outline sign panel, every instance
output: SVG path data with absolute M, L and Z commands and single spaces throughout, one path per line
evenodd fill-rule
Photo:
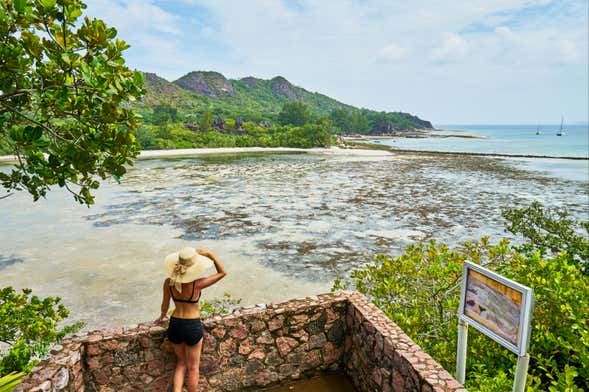
M 530 324 L 534 298 L 532 289 L 499 275 L 494 272 L 473 263 L 465 262 L 463 269 L 463 276 L 459 314 L 459 318 L 520 356 L 526 355 L 529 345 Z

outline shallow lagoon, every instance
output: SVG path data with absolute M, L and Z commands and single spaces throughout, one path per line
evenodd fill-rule
M 89 209 L 76 205 L 67 193 L 53 192 L 48 199 L 33 204 L 28 195 L 19 194 L 1 201 L 2 232 L 0 238 L 0 286 L 31 287 L 37 295 L 60 295 L 72 312 L 71 320 L 84 320 L 90 329 L 115 324 L 130 324 L 154 318 L 158 315 L 163 277 L 161 261 L 165 255 L 186 244 L 213 249 L 226 264 L 229 274 L 226 280 L 204 293 L 203 297 L 209 299 L 229 292 L 247 304 L 281 300 L 328 291 L 334 278 L 368 262 L 378 253 L 397 254 L 410 243 L 430 239 L 458 243 L 489 234 L 494 240 L 504 236 L 500 214 L 501 206 L 526 205 L 535 199 L 551 206 L 568 207 L 576 216 L 586 216 L 589 193 L 586 181 L 558 178 L 558 170 L 531 168 L 519 160 L 461 156 L 444 156 L 424 154 L 396 155 L 383 152 L 377 156 L 357 156 L 310 154 L 243 154 L 139 161 L 120 184 L 108 182 L 99 189 L 96 205 Z

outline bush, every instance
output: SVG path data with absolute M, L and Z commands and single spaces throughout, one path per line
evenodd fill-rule
M 352 273 L 348 283 L 336 281 L 333 288 L 345 288 L 350 284 L 366 295 L 409 335 L 447 369 L 454 369 L 455 365 L 459 298 L 462 264 L 465 259 L 480 264 L 533 289 L 536 297 L 536 307 L 533 315 L 530 352 L 531 357 L 528 380 L 528 390 L 575 391 L 589 388 L 589 318 L 589 277 L 581 272 L 581 265 L 588 262 L 585 257 L 580 263 L 571 263 L 571 255 L 565 250 L 547 257 L 543 251 L 545 242 L 535 243 L 534 236 L 530 236 L 524 252 L 521 247 L 511 245 L 506 239 L 492 246 L 486 238 L 474 243 L 467 243 L 454 250 L 443 244 L 432 242 L 410 246 L 399 257 L 377 256 L 374 263 Z M 490 391 L 509 390 L 513 381 L 516 356 L 471 328 L 469 336 L 467 371 L 467 387 L 471 390 Z M 544 222 L 559 223 L 556 227 L 569 227 L 576 231 L 587 223 L 575 223 L 566 212 L 561 211 L 560 218 L 553 221 L 537 220 L 537 230 L 546 230 Z M 511 209 L 505 215 L 510 226 L 518 222 L 513 217 L 525 222 L 539 211 L 536 206 L 531 209 Z M 568 245 L 553 240 L 553 249 L 572 249 Z M 564 242 L 573 237 L 551 232 L 553 236 Z
M 42 299 L 36 296 L 31 296 L 31 289 L 23 289 L 23 293 L 18 295 L 12 287 L 7 287 L 0 290 L 0 342 L 9 345 L 8 353 L 0 359 L 0 377 L 15 371 L 29 371 L 42 356 L 46 354 L 50 344 L 58 341 L 67 334 L 78 330 L 82 327 L 83 323 L 77 323 L 59 329 L 59 323 L 69 316 L 69 311 L 62 305 L 59 297 L 49 297 Z
M 589 222 L 579 222 L 573 219 L 565 209 L 545 209 L 539 202 L 534 202 L 529 207 L 521 209 L 513 208 L 505 209 L 502 214 L 507 221 L 507 230 L 514 234 L 523 236 L 526 242 L 518 249 L 524 253 L 540 251 L 543 256 L 548 253 L 557 254 L 566 251 L 566 257 L 569 263 L 579 265 L 585 274 L 589 273 L 587 266 L 589 258 Z
M 241 299 L 236 299 L 232 297 L 230 293 L 224 293 L 223 298 L 215 298 L 210 301 L 203 300 L 200 307 L 200 311 L 202 316 L 207 317 L 211 317 L 217 315 L 225 315 L 229 313 L 240 306 L 241 302 Z
M 139 143 L 143 149 L 200 148 L 207 147 L 215 148 L 222 147 L 296 147 L 301 148 L 324 147 L 331 145 L 332 139 L 327 121 L 316 124 L 308 124 L 302 127 L 286 126 L 279 126 L 267 129 L 250 122 L 245 122 L 243 126 L 246 132 L 241 134 L 225 133 L 211 130 L 204 132 L 195 132 L 186 128 L 184 124 L 178 123 L 168 123 L 160 126 L 144 125 L 134 132 Z

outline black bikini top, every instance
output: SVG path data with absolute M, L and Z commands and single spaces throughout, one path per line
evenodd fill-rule
M 201 296 L 202 292 L 202 290 L 199 294 L 198 298 L 195 300 L 191 300 L 192 296 L 193 297 L 195 289 L 195 282 L 194 280 L 192 287 L 192 293 L 189 299 L 176 299 L 173 294 L 172 288 L 173 287 L 169 286 L 170 294 L 172 298 L 175 302 L 192 303 L 197 304 Z

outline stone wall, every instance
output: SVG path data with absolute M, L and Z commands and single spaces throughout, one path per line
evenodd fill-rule
M 416 344 L 394 323 L 379 309 L 372 303 L 368 302 L 364 296 L 358 293 L 351 293 L 347 296 L 349 300 L 345 321 L 346 326 L 345 349 L 345 370 L 359 391 L 422 391 L 426 392 L 439 391 L 467 391 L 453 377 Z
M 241 309 L 227 316 L 210 318 L 204 321 L 205 335 L 200 369 L 202 391 L 241 391 L 254 390 L 311 376 L 324 371 L 347 372 L 359 391 L 465 391 L 452 377 L 416 345 L 378 309 L 358 293 L 339 292 L 274 304 L 262 305 Z M 164 391 L 169 388 L 175 361 L 165 338 L 165 326 L 148 324 L 133 327 L 104 329 L 62 341 L 60 345 L 26 377 L 16 391 Z

